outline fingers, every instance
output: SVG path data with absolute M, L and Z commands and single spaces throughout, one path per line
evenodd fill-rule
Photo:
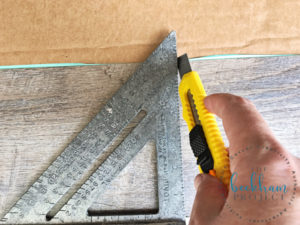
M 267 124 L 259 113 L 254 105 L 250 101 L 239 96 L 228 94 L 213 94 L 205 98 L 204 102 L 207 109 L 218 116 L 222 119 L 224 128 L 230 144 L 230 149 L 237 149 L 240 147 L 245 147 L 251 144 L 260 144 L 259 141 L 269 139 L 274 139 L 272 133 Z
M 213 223 L 213 222 L 218 216 L 224 206 L 227 195 L 226 187 L 216 178 L 212 176 L 205 174 L 199 174 L 195 179 L 195 187 L 197 191 L 192 210 L 190 220 L 190 225 L 195 225 L 193 224 L 202 225 L 209 225 Z

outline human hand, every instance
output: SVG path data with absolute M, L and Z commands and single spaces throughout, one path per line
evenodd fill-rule
M 195 187 L 197 191 L 190 219 L 190 225 L 209 225 L 220 224 L 224 225 L 239 224 L 266 224 L 270 225 L 277 224 L 300 224 L 299 215 L 296 214 L 300 211 L 299 184 L 300 160 L 287 152 L 276 139 L 267 124 L 251 102 L 241 97 L 229 94 L 214 94 L 206 97 L 204 101 L 207 109 L 222 119 L 226 135 L 229 141 L 230 170 L 232 174 L 231 184 L 228 190 L 218 179 L 206 174 L 199 174 L 195 179 Z

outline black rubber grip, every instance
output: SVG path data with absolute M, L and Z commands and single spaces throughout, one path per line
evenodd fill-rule
M 191 147 L 195 157 L 197 157 L 197 163 L 201 168 L 204 173 L 208 173 L 210 171 L 209 170 L 213 169 L 214 163 L 210 150 L 207 143 L 203 129 L 201 125 L 196 125 L 190 132 L 189 134 L 190 142 Z

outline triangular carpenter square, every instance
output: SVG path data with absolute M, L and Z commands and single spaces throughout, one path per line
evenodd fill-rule
M 37 223 L 104 222 L 137 222 L 166 221 L 174 223 L 184 223 L 184 212 L 182 167 L 179 120 L 178 89 L 176 40 L 175 32 L 171 32 L 168 36 L 107 103 L 95 117 L 72 141 L 48 168 L 33 184 L 0 221 L 4 223 Z M 155 139 L 157 155 L 158 197 L 159 210 L 143 214 L 98 216 L 92 215 L 88 210 L 95 198 L 100 196 L 113 180 L 148 141 Z M 144 112 L 143 117 L 135 127 L 94 172 L 86 178 L 85 182 L 71 195 L 70 189 L 74 188 L 95 162 L 113 142 L 114 140 L 133 119 Z

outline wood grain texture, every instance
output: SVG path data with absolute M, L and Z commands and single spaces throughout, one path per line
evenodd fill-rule
M 77 67 L 6 70 L 0 70 L 0 213 L 11 206 L 26 190 L 31 183 L 40 175 L 77 134 L 93 117 L 105 103 L 128 78 L 136 70 L 137 64 L 115 64 L 113 65 Z M 295 155 L 300 156 L 299 144 L 300 128 L 300 101 L 299 97 L 300 77 L 300 56 L 295 56 L 283 57 L 215 60 L 197 61 L 192 62 L 193 69 L 199 73 L 208 94 L 219 92 L 228 92 L 245 97 L 253 101 L 283 145 Z M 102 197 L 96 200 L 94 206 L 107 209 L 140 208 L 150 208 L 157 207 L 155 160 L 154 144 L 149 143 L 136 157 L 119 176 L 114 180 L 111 188 L 104 193 Z M 181 119 L 182 142 L 186 215 L 189 216 L 194 196 L 193 180 L 198 171 L 189 145 L 188 132 L 185 122 Z M 228 145 L 223 129 L 221 129 L 225 141 Z
M 153 140 L 148 142 L 124 169 L 112 182 L 109 189 L 96 199 L 94 203 L 90 208 L 95 211 L 100 210 L 124 210 L 124 209 L 133 211 L 142 210 L 158 210 L 158 194 L 156 154 L 155 141 Z

